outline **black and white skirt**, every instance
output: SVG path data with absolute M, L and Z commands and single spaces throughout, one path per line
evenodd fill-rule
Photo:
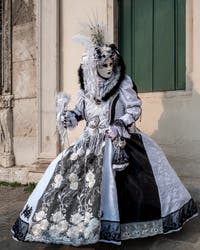
M 86 128 L 82 136 L 73 144 L 56 157 L 49 166 L 26 203 L 12 229 L 13 238 L 22 241 L 33 241 L 77 246 L 95 243 L 99 241 L 120 244 L 122 240 L 152 236 L 158 234 L 164 234 L 180 230 L 185 222 L 197 215 L 197 208 L 188 191 L 183 185 L 170 165 L 160 147 L 150 137 L 139 131 L 126 140 L 125 150 L 129 160 L 129 164 L 124 170 L 118 171 L 113 170 L 113 146 L 110 139 L 105 139 L 103 132 L 91 131 Z

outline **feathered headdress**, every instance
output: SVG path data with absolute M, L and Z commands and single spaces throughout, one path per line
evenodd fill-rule
M 97 21 L 94 23 L 91 22 L 91 20 L 89 24 L 82 24 L 82 28 L 83 27 L 79 34 L 75 35 L 72 39 L 82 44 L 86 49 L 86 50 L 92 47 L 101 47 L 105 45 L 106 44 L 105 37 L 105 28 L 103 24 L 104 23 L 98 23 Z

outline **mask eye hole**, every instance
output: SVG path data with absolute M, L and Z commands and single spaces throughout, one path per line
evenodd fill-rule
M 108 67 L 108 66 L 107 62 L 106 64 L 101 65 L 104 67 Z

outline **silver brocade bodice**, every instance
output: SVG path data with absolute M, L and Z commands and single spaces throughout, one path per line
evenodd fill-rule
M 87 126 L 92 128 L 96 128 L 97 127 L 100 129 L 104 129 L 108 128 L 111 120 L 111 115 L 110 108 L 113 98 L 108 99 L 110 100 L 98 102 L 93 99 L 85 98 L 85 118 L 87 122 Z
M 132 87 L 132 82 L 130 77 L 126 76 L 122 82 L 119 88 L 114 95 L 110 97 L 107 101 L 98 101 L 98 99 L 101 100 L 101 94 L 101 90 L 104 91 L 105 86 L 101 87 L 99 93 L 96 93 L 96 96 L 90 95 L 89 91 L 81 91 L 75 110 L 76 114 L 84 118 L 87 122 L 87 126 L 93 128 L 98 127 L 104 129 L 110 125 L 111 121 L 111 115 L 114 120 L 119 119 L 123 122 L 125 126 L 129 126 L 135 122 L 139 117 L 141 113 L 141 101 L 135 92 Z M 113 106 L 114 100 L 117 96 L 117 102 L 116 100 Z

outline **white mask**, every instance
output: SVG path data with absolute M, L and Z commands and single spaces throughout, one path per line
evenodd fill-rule
M 97 66 L 97 71 L 99 75 L 103 78 L 108 79 L 111 77 L 113 70 L 113 62 L 111 58 L 107 58 L 103 63 L 104 64 L 98 65 Z

